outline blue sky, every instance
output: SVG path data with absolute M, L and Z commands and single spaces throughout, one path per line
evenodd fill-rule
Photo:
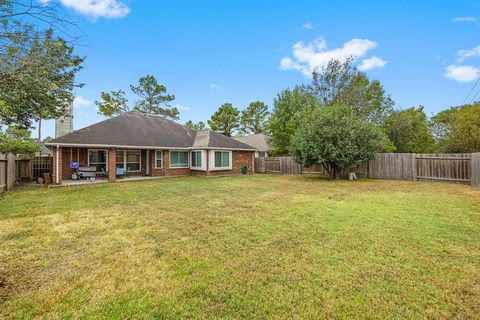
M 136 83 L 141 75 L 152 74 L 176 96 L 175 102 L 181 110 L 181 122 L 207 120 L 222 103 L 230 102 L 242 110 L 251 101 L 260 100 L 272 107 L 274 97 L 282 89 L 310 81 L 308 76 L 309 70 L 322 64 L 331 57 L 340 58 L 353 54 L 358 56 L 357 63 L 371 78 L 380 80 L 399 108 L 423 105 L 429 115 L 450 106 L 462 103 L 480 75 L 480 2 L 466 1 L 286 1 L 279 0 L 205 1 L 178 1 L 56 0 L 61 2 L 72 15 L 80 17 L 85 37 L 77 52 L 87 57 L 85 67 L 77 77 L 86 86 L 76 91 L 74 128 L 78 129 L 104 119 L 97 112 L 94 101 L 99 99 L 100 92 L 121 89 L 129 93 L 129 85 Z M 45 121 L 42 137 L 54 135 L 54 121 Z M 134 96 L 129 95 L 131 105 L 135 100 Z M 480 88 L 480 83 L 472 95 Z

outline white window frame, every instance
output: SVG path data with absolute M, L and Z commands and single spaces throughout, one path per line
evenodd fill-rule
M 188 149 L 182 149 L 180 150 L 170 150 L 169 153 L 169 168 L 171 169 L 175 169 L 190 168 L 190 153 Z M 187 164 L 184 166 L 172 166 L 172 161 L 171 163 L 172 156 L 171 158 L 172 152 L 186 152 L 187 154 Z
M 123 168 L 125 171 L 128 167 L 127 162 L 127 152 L 133 152 L 131 151 L 138 152 L 139 152 L 139 170 L 131 170 L 128 172 L 141 172 L 142 170 L 142 151 L 140 150 L 116 150 L 116 153 L 119 152 L 123 152 Z M 116 154 L 115 155 L 116 158 Z
M 87 152 L 87 166 L 89 167 L 91 166 L 90 159 L 90 152 L 101 151 L 105 151 L 106 156 L 106 160 L 105 164 L 106 166 L 106 170 L 104 171 L 108 172 L 108 160 L 109 156 L 108 153 L 108 149 L 88 149 Z M 91 163 L 94 164 L 102 164 L 99 162 L 97 163 Z M 95 172 L 98 173 L 102 173 L 101 171 L 99 172 Z
M 155 169 L 163 169 L 164 165 L 163 150 L 155 150 Z M 159 167 L 157 166 L 158 160 L 157 162 L 158 158 L 157 156 L 159 152 L 160 154 L 161 166 Z
M 206 171 L 206 163 L 205 150 L 192 150 L 190 153 L 190 160 L 191 166 L 189 167 L 193 170 L 204 171 Z M 193 153 L 198 153 L 196 152 L 200 152 L 201 165 L 199 166 L 193 166 L 191 159 Z
M 209 162 L 209 170 L 212 171 L 228 170 L 232 170 L 232 164 L 233 160 L 232 151 L 226 150 L 212 150 L 208 153 L 210 153 Z M 229 153 L 229 166 L 225 167 L 216 167 L 215 164 L 215 154 L 216 152 Z
M 141 172 L 142 170 L 142 150 L 124 150 L 123 153 L 123 167 L 126 171 L 128 167 L 127 164 L 127 152 L 132 151 L 138 152 L 140 154 L 140 158 L 138 164 L 139 164 L 138 166 L 139 170 L 131 170 L 127 172 Z M 138 163 L 136 162 L 130 162 L 133 163 Z

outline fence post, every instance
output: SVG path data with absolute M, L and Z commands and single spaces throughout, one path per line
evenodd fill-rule
M 8 153 L 6 156 L 6 161 L 7 159 L 6 166 L 6 190 L 12 190 L 14 186 L 15 182 L 16 170 L 15 164 L 16 166 L 16 157 L 13 153 Z
M 480 188 L 480 153 L 472 153 L 471 155 L 471 159 L 470 163 L 471 167 L 471 185 L 475 188 Z
M 412 180 L 415 181 L 417 180 L 417 169 L 416 154 L 414 153 L 411 154 L 412 160 L 411 158 L 412 164 Z

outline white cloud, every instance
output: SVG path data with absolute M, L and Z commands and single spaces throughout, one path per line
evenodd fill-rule
M 178 104 L 176 104 L 175 107 L 179 110 L 186 111 L 191 109 L 188 107 L 183 106 Z
M 301 27 L 308 30 L 314 29 L 313 28 L 313 27 L 312 23 L 309 22 L 305 24 Z
M 462 61 L 470 57 L 476 57 L 480 56 L 480 45 L 478 45 L 478 46 L 471 49 L 463 49 L 458 51 L 457 54 L 459 58 L 459 61 Z
M 475 17 L 467 16 L 463 17 L 456 17 L 453 19 L 452 20 L 453 23 L 461 23 L 465 22 L 472 23 L 476 23 L 476 21 L 477 21 Z
M 92 105 L 92 102 L 89 100 L 80 96 L 76 96 L 74 99 L 73 103 L 73 107 L 76 108 L 80 108 L 87 107 Z
M 480 69 L 472 66 L 450 65 L 445 69 L 445 71 L 444 76 L 450 79 L 461 83 L 465 83 L 473 81 L 479 78 L 480 76 Z
M 345 43 L 342 47 L 329 50 L 327 48 L 327 44 L 324 38 L 320 37 L 307 44 L 300 42 L 293 45 L 293 51 L 294 59 L 287 57 L 282 58 L 280 62 L 280 70 L 288 70 L 293 69 L 301 72 L 306 76 L 310 76 L 315 69 L 325 66 L 329 61 L 334 59 L 344 61 L 351 56 L 355 59 L 364 57 L 368 52 L 377 46 L 376 42 L 366 39 L 353 39 Z M 365 63 L 370 64 L 375 63 L 377 64 L 371 66 L 371 68 L 384 66 L 386 62 L 376 57 L 374 58 L 366 59 Z
M 362 71 L 367 71 L 371 69 L 384 67 L 383 66 L 388 62 L 384 60 L 375 56 L 370 57 L 372 58 L 363 59 L 361 65 L 357 68 Z
M 219 85 L 220 84 L 210 83 L 209 86 L 209 88 L 213 89 L 220 90 L 220 91 L 224 89 L 223 86 Z
M 87 15 L 95 19 L 103 17 L 104 18 L 120 18 L 126 16 L 130 11 L 129 7 L 125 4 L 119 0 L 60 0 L 65 6 L 74 10 L 82 14 Z

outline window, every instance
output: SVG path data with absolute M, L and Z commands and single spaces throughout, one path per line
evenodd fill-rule
M 107 151 L 105 150 L 89 150 L 88 153 L 88 166 L 92 166 L 96 167 L 96 172 L 102 172 L 102 169 L 107 172 Z
M 188 158 L 189 152 L 187 151 L 170 151 L 170 167 L 173 168 L 187 168 L 189 167 L 189 163 Z
M 162 150 L 157 150 L 155 154 L 155 168 L 162 168 L 163 164 L 163 154 Z
M 192 151 L 191 154 L 191 167 L 201 168 L 202 166 L 202 151 Z
M 117 151 L 116 154 L 116 168 L 122 168 L 133 172 L 138 171 L 136 172 L 141 171 L 141 151 L 139 150 L 131 150 L 127 151 Z
M 230 152 L 215 151 L 214 164 L 215 167 L 218 168 L 229 168 L 230 166 Z
M 267 157 L 266 156 L 266 152 L 263 152 L 259 151 L 258 153 L 258 157 L 261 158 Z
M 124 168 L 124 151 L 117 151 L 116 154 L 116 168 Z
M 126 168 L 130 171 L 140 171 L 141 169 L 141 151 L 126 151 Z

